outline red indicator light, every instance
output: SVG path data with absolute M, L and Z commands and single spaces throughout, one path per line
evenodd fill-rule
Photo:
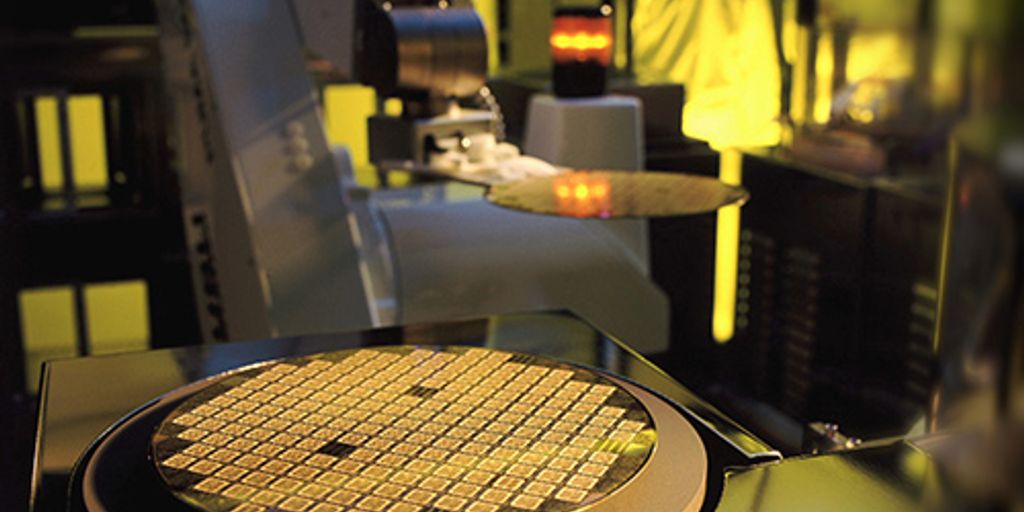
M 602 50 L 610 46 L 611 42 L 610 38 L 603 34 L 590 34 L 583 32 L 572 34 L 560 33 L 552 35 L 551 41 L 551 45 L 558 50 L 578 50 L 582 54 L 588 50 Z
M 553 183 L 553 192 L 557 206 L 557 210 L 560 215 L 578 217 L 609 217 L 612 212 L 611 193 L 612 195 L 611 185 L 607 177 L 583 174 L 579 174 L 556 177 Z
M 592 62 L 605 66 L 610 65 L 612 54 L 612 20 L 604 16 L 594 17 L 582 16 L 564 15 L 555 17 L 550 42 L 554 63 L 583 62 Z

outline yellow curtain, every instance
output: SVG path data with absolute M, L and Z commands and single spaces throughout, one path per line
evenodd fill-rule
M 688 136 L 708 141 L 717 148 L 773 145 L 779 142 L 780 74 L 775 40 L 772 10 L 769 0 L 637 0 L 633 26 L 635 69 L 639 79 L 646 82 L 680 82 L 686 85 L 687 99 L 683 115 L 683 130 Z

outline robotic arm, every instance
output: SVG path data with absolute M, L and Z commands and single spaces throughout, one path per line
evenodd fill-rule
M 417 191 L 359 191 L 341 183 L 350 162 L 329 147 L 321 123 L 317 90 L 307 68 L 308 57 L 333 78 L 367 83 L 405 100 L 404 117 L 391 121 L 411 128 L 378 132 L 395 147 L 421 148 L 425 136 L 453 128 L 437 121 L 469 123 L 435 115 L 450 97 L 474 92 L 483 84 L 486 56 L 482 24 L 473 10 L 380 6 L 368 0 L 160 0 L 161 41 L 168 84 L 177 117 L 176 149 L 196 296 L 207 339 L 247 339 L 361 329 L 374 326 L 541 310 L 571 310 L 610 333 L 635 343 L 638 351 L 658 351 L 667 345 L 668 301 L 617 239 L 587 221 L 534 216 L 502 210 L 480 200 L 458 203 L 411 201 L 393 196 Z

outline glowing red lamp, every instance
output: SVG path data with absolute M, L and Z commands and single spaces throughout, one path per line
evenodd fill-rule
M 610 9 L 606 6 L 599 8 L 565 8 L 556 10 L 550 40 L 553 63 L 553 75 L 554 89 L 557 96 L 566 97 L 599 96 L 605 93 L 607 70 L 612 61 L 613 43 L 613 29 Z

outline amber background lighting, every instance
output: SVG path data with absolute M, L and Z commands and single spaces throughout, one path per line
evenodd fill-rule
M 557 177 L 553 183 L 554 193 L 557 199 L 557 213 L 562 216 L 583 217 L 610 217 L 612 213 L 611 188 L 609 180 L 602 176 L 589 176 L 571 175 Z
M 610 66 L 613 48 L 612 21 L 609 17 L 591 17 L 562 15 L 554 19 L 550 41 L 553 59 L 557 63 L 586 62 L 594 62 L 604 66 Z

